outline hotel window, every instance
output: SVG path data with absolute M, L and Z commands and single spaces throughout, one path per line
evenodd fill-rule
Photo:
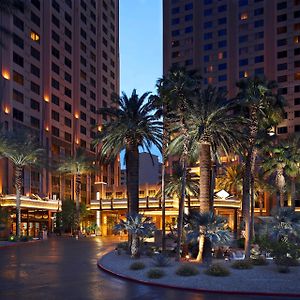
M 243 48 L 239 48 L 239 55 L 247 54 L 248 52 L 248 47 L 241 47 Z
M 255 33 L 254 37 L 256 38 L 254 39 L 260 39 L 264 38 L 264 32 L 263 31 Z
M 264 20 L 259 20 L 254 22 L 254 27 L 256 28 L 264 26 Z
M 71 45 L 66 42 L 65 42 L 64 46 L 66 51 L 71 54 L 72 54 L 72 49 Z
M 225 36 L 227 34 L 227 30 L 226 29 L 222 29 L 218 31 L 218 36 Z
M 80 140 L 80 147 L 85 148 L 86 148 L 86 141 L 85 141 L 81 139 Z
M 52 79 L 51 86 L 56 89 L 59 90 L 59 82 L 53 78 Z
M 60 27 L 60 22 L 58 18 L 56 18 L 52 13 L 52 23 L 58 27 L 59 29 Z
M 284 88 L 278 88 L 278 94 L 281 95 L 286 95 L 288 93 L 288 89 L 286 87 Z
M 222 63 L 224 64 L 219 64 L 218 67 L 219 72 L 221 70 L 226 70 L 227 68 L 227 63 Z
M 96 81 L 92 78 L 90 78 L 90 83 L 92 87 L 96 87 Z
M 40 128 L 40 120 L 32 116 L 31 116 L 30 120 L 31 126 L 36 128 Z
M 91 104 L 90 107 L 90 111 L 94 113 L 96 113 L 96 107 L 95 106 Z
M 81 125 L 80 128 L 80 133 L 86 135 L 86 128 L 85 127 Z
M 287 65 L 288 67 L 287 63 L 281 63 L 283 64 L 278 64 L 277 67 L 278 72 L 279 71 L 283 70 L 287 70 Z
M 15 71 L 13 71 L 13 81 L 23 86 L 24 84 L 24 79 L 23 75 L 22 75 L 19 73 Z
M 59 137 L 59 129 L 57 128 L 58 127 L 52 126 L 51 131 L 52 129 L 52 135 L 58 137 Z
M 300 66 L 300 61 L 294 61 L 294 66 L 295 68 L 299 68 Z
M 259 51 L 264 50 L 264 44 L 257 44 L 259 45 L 255 45 L 254 48 L 255 51 Z
M 24 102 L 24 97 L 23 93 L 20 92 L 14 89 L 13 90 L 13 100 L 15 101 L 23 104 Z
M 188 66 L 193 64 L 193 60 L 191 59 L 189 59 L 185 61 L 185 66 Z
M 204 4 L 207 5 L 212 4 L 212 1 L 214 0 L 204 0 Z
M 40 93 L 40 86 L 38 85 L 33 82 L 31 82 L 31 91 L 32 91 L 37 94 L 39 95 Z
M 298 49 L 294 49 L 294 55 L 299 55 L 300 53 L 300 48 L 296 48 Z
M 19 47 L 19 48 L 24 49 L 24 43 L 23 39 L 19 37 L 19 36 L 14 33 L 13 36 L 13 43 Z
M 239 5 L 240 7 L 248 5 L 248 0 L 239 0 Z
M 60 41 L 60 38 L 58 34 L 54 31 L 52 29 L 52 39 L 58 43 L 59 45 Z
M 287 39 L 279 39 L 281 40 L 277 40 L 277 45 L 278 47 L 282 46 L 287 45 Z
M 300 35 L 296 36 L 294 36 L 294 43 L 296 44 L 300 43 Z
M 225 74 L 223 75 L 218 76 L 218 81 L 220 82 L 228 80 L 227 79 L 227 75 Z
M 300 80 L 300 72 L 296 72 L 294 75 L 294 79 L 296 80 Z
M 15 119 L 22 122 L 24 121 L 24 113 L 21 111 L 15 108 L 13 108 L 13 119 Z
M 72 24 L 72 18 L 66 11 L 65 13 L 65 19 L 71 26 Z
M 53 110 L 51 112 L 51 118 L 56 121 L 59 122 L 60 118 L 60 117 L 59 113 Z
M 187 3 L 185 6 L 185 10 L 189 10 L 193 9 L 193 3 Z
M 294 101 L 294 105 L 300 105 L 300 98 L 295 98 Z
M 209 22 L 204 22 L 203 26 L 204 26 L 205 29 L 212 28 L 213 24 L 213 22 L 211 21 L 207 21 Z
M 180 12 L 180 7 L 174 7 L 176 8 L 172 8 L 172 14 L 176 14 Z
M 85 113 L 81 111 L 80 114 L 80 119 L 84 121 L 86 121 L 86 114 Z
M 299 31 L 300 29 L 300 23 L 296 23 L 298 24 L 294 24 L 294 29 L 295 31 Z
M 92 24 L 90 24 L 90 29 L 95 35 L 96 33 L 96 29 L 94 25 Z M 111 26 L 111 28 L 114 32 L 114 27 Z M 113 25 L 112 23 L 111 25 Z
M 59 102 L 59 97 L 53 94 L 52 93 L 51 101 L 52 103 L 58 106 L 59 106 L 60 100 Z
M 288 75 L 282 75 L 284 76 L 279 76 L 277 77 L 277 81 L 278 83 L 287 82 L 288 77 L 286 76 Z
M 16 16 L 14 14 L 13 19 L 13 24 L 22 31 L 24 31 L 24 22 Z
M 282 51 L 277 53 L 277 58 L 280 58 L 278 59 L 283 58 L 287 57 L 287 51 Z
M 94 100 L 96 100 L 96 94 L 92 91 L 90 91 L 90 98 Z
M 264 73 L 264 68 L 258 68 L 254 70 L 254 74 L 257 75 L 263 75 Z
M 180 23 L 180 18 L 173 18 L 171 22 L 172 25 L 176 25 Z
M 59 75 L 60 71 L 60 70 L 59 66 L 52 62 L 51 68 L 53 72 L 54 72 Z
M 31 21 L 36 25 L 39 27 L 40 25 L 40 19 L 37 15 L 32 12 L 31 13 Z
M 228 46 L 227 45 L 227 40 L 223 40 L 223 41 L 218 42 L 218 47 L 221 48 Z
M 287 8 L 287 2 L 281 2 L 277 4 L 277 10 L 279 10 Z
M 192 33 L 193 31 L 193 27 L 191 26 L 185 28 L 185 33 Z
M 64 94 L 70 98 L 72 97 L 72 92 L 69 88 L 65 87 L 65 91 Z
M 299 111 L 294 111 L 294 116 L 295 118 L 299 118 L 300 116 L 300 111 L 298 110 Z
M 278 27 L 277 30 L 277 34 L 282 34 L 287 32 L 287 27 L 285 26 L 281 27 Z
M 226 24 L 227 20 L 227 18 L 225 17 L 223 18 L 218 19 L 218 23 L 219 25 Z
M 283 15 L 278 15 L 277 18 L 277 22 L 282 22 L 287 20 L 287 14 L 281 14 Z
M 72 0 L 65 0 L 66 4 L 71 8 L 72 8 Z
M 60 10 L 60 7 L 58 3 L 54 0 L 52 0 L 52 6 L 59 14 Z
M 193 20 L 193 16 L 194 15 L 190 14 L 185 16 L 185 20 L 186 22 L 191 21 Z
M 71 69 L 72 68 L 72 64 L 71 60 L 66 57 L 65 56 L 64 61 L 65 65 L 69 67 Z
M 204 40 L 212 39 L 213 35 L 213 33 L 211 32 L 207 32 L 209 33 L 204 33 L 204 37 L 203 35 Z M 178 45 L 179 47 L 179 41 L 177 41 Z
M 80 88 L 81 92 L 85 93 L 86 94 L 87 89 L 85 88 L 87 87 L 82 84 L 80 84 Z
M 239 65 L 242 66 L 248 65 L 248 59 L 243 59 L 239 60 Z
M 64 138 L 65 140 L 69 142 L 71 142 L 72 138 L 72 135 L 70 133 L 66 132 L 65 131 Z
M 295 125 L 294 128 L 295 133 L 296 132 L 300 132 L 300 125 Z
M 66 126 L 71 128 L 72 127 L 72 123 L 71 119 L 70 119 L 66 117 L 64 119 L 64 123 Z
M 256 56 L 255 59 L 255 63 L 259 63 L 264 62 L 264 55 L 260 55 L 262 56 Z
M 288 132 L 288 130 L 286 126 L 284 127 L 278 127 L 277 129 L 277 133 L 280 134 L 284 134 Z
M 72 33 L 66 26 L 65 28 L 65 34 L 68 38 L 72 39 Z
M 72 83 L 72 77 L 69 73 L 65 72 L 64 77 L 64 78 L 67 82 Z
M 22 57 L 16 53 L 14 51 L 13 53 L 13 62 L 17 64 L 22 67 L 24 66 L 24 61 L 23 57 Z
M 80 16 L 81 21 L 85 24 L 87 23 L 87 20 L 83 13 L 81 13 Z
M 204 16 L 211 16 L 213 11 L 211 8 L 209 9 L 205 9 L 203 13 Z
M 81 97 L 80 100 L 80 104 L 81 106 L 86 107 L 86 100 Z
M 52 45 L 51 51 L 52 49 L 52 55 L 58 59 L 60 58 L 60 54 L 59 50 L 58 50 L 54 47 Z
M 218 8 L 218 12 L 223 12 L 227 11 L 227 6 L 225 5 L 220 6 Z
M 296 86 L 294 86 L 294 92 L 296 93 L 300 92 L 300 86 L 298 85 Z
M 94 126 L 95 124 L 96 126 L 96 120 L 94 118 L 90 117 L 90 125 Z
M 175 37 L 180 35 L 180 30 L 173 30 L 172 33 L 172 37 Z
M 294 11 L 294 18 L 299 18 L 300 16 L 300 11 L 296 11 L 295 13 Z
M 39 78 L 40 76 L 40 69 L 34 65 L 32 63 L 31 66 L 31 73 Z
M 254 10 L 254 16 L 262 15 L 264 12 L 264 8 L 262 7 L 260 8 L 258 8 Z
M 239 19 L 242 20 L 247 20 L 248 18 L 248 13 L 247 12 L 243 12 L 242 14 L 241 12 Z
M 212 50 L 213 48 L 213 44 L 207 44 L 203 46 L 204 51 Z
M 38 102 L 33 99 L 31 99 L 30 102 L 30 106 L 32 110 L 35 110 L 39 112 L 40 110 L 40 106 L 39 102 Z

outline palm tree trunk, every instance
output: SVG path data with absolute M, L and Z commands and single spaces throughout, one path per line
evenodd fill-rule
M 254 221 L 255 197 L 255 166 L 257 154 L 257 150 L 255 146 L 253 149 L 252 155 L 251 166 L 251 184 L 250 188 L 251 192 L 250 194 L 251 198 L 251 227 L 250 236 L 250 240 L 252 240 L 255 234 L 254 229 Z
M 243 217 L 245 225 L 245 257 L 248 258 L 250 257 L 250 224 L 251 220 L 250 215 L 250 188 L 251 168 L 251 161 L 252 151 L 249 151 L 249 152 L 246 158 L 245 169 L 245 174 L 243 180 L 243 201 L 242 205 L 243 213 Z
M 295 210 L 295 206 L 296 192 L 296 188 L 295 177 L 292 177 L 291 180 L 291 207 L 294 211 Z
M 138 238 L 136 234 L 132 233 L 131 236 L 131 257 L 134 258 L 138 257 L 139 248 L 138 245 Z
M 260 216 L 264 215 L 263 214 L 263 206 L 264 194 L 261 194 L 260 192 L 259 197 L 259 206 Z
M 128 210 L 129 215 L 134 215 L 138 214 L 139 210 L 139 156 L 138 147 L 139 146 L 130 144 L 126 146 L 126 155 L 125 153 L 126 160 L 127 177 L 126 179 L 127 183 L 128 205 L 129 203 Z
M 200 187 L 199 200 L 200 208 L 200 212 L 209 212 L 211 208 L 210 207 L 210 202 L 211 196 L 210 198 L 211 190 L 211 161 L 210 144 L 206 143 L 201 143 L 200 146 L 200 182 L 199 180 Z
M 76 209 L 76 224 L 77 230 L 80 230 L 80 201 L 81 183 L 81 175 L 80 173 L 76 173 L 75 178 L 75 185 Z
M 203 259 L 203 255 L 204 245 L 205 239 L 203 234 L 200 234 L 199 237 L 199 249 L 198 254 L 196 260 L 197 262 L 202 263 Z
M 284 207 L 285 197 L 285 179 L 283 173 L 283 168 L 278 168 L 277 170 L 276 179 L 276 183 L 279 189 L 279 199 L 280 207 Z
M 15 166 L 15 179 L 16 197 L 16 235 L 19 239 L 21 236 L 21 193 L 23 182 L 22 178 L 23 174 L 23 168 L 19 166 Z

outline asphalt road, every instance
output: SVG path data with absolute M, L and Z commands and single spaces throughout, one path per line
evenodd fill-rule
M 157 288 L 122 280 L 104 273 L 98 269 L 96 263 L 98 258 L 109 249 L 114 249 L 115 242 L 109 239 L 99 238 L 83 238 L 79 240 L 65 237 L 53 238 L 32 244 L 0 249 L 0 300 L 12 299 L 17 300 L 29 299 L 31 300 L 38 299 L 56 299 L 54 300 L 83 299 L 116 300 L 169 300 L 236 300 L 240 299 L 247 300 L 282 300 L 281 298 L 267 297 L 237 296 L 214 294 L 193 293 L 176 290 L 161 288 Z

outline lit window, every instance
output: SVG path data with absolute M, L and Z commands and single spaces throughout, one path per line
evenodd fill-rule
M 295 81 L 296 80 L 300 80 L 300 72 L 298 72 L 294 74 Z
M 294 43 L 298 44 L 299 42 L 300 44 L 300 36 L 298 35 L 299 36 L 295 36 L 294 39 Z
M 219 52 L 218 55 L 218 59 L 223 59 L 223 52 Z
M 2 70 L 2 77 L 7 80 L 11 79 L 10 78 L 10 74 L 9 71 L 5 70 Z
M 243 77 L 246 78 L 248 77 L 248 73 L 249 72 L 245 71 Z
M 31 40 L 35 41 L 39 41 L 40 40 L 40 36 L 36 33 L 37 32 L 31 31 L 30 36 Z
M 240 20 L 247 20 L 248 18 L 248 13 L 246 12 L 242 13 L 240 15 Z

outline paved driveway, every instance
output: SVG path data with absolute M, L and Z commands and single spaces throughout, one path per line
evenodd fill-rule
M 168 289 L 150 287 L 118 279 L 102 272 L 97 268 L 96 263 L 97 259 L 108 249 L 113 249 L 115 242 L 110 239 L 98 238 L 85 238 L 78 240 L 63 237 L 61 238 L 51 238 L 46 241 L 39 242 L 32 244 L 0 249 L 0 300 L 12 299 L 17 300 L 29 299 L 31 300 L 38 299 L 53 299 L 57 300 L 64 299 L 72 299 L 129 300 L 133 299 L 142 300 L 174 300 L 185 300 L 189 299 L 194 300 L 235 300 L 239 299 L 248 300 L 256 300 L 267 299 L 262 297 L 229 296 L 210 294 L 198 294 Z M 279 300 L 279 298 L 267 297 L 268 300 Z

